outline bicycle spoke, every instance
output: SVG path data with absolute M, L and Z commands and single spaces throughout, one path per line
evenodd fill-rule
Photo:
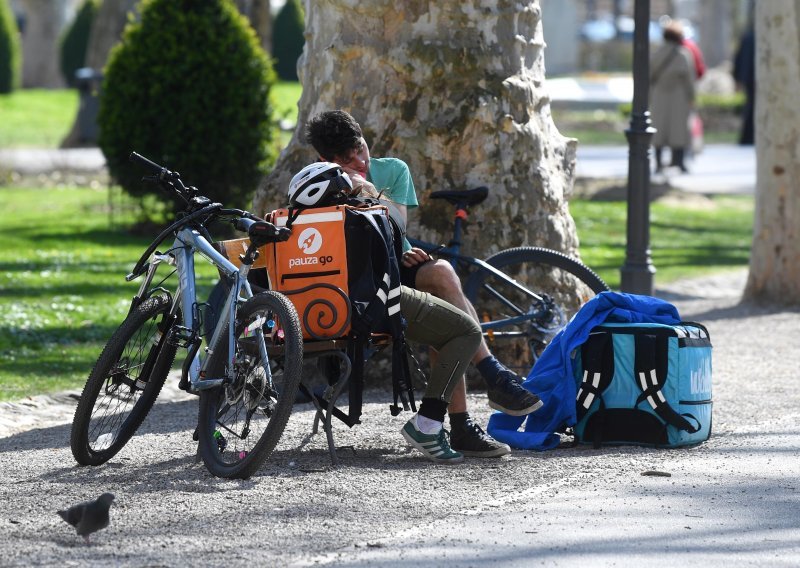
M 607 287 L 587 268 L 576 261 L 556 252 L 532 247 L 522 247 L 501 252 L 484 261 L 495 269 L 479 269 L 466 282 L 465 291 L 475 307 L 492 350 L 499 359 L 522 375 L 526 375 L 551 340 L 564 326 L 585 300 Z
M 302 341 L 296 313 L 286 298 L 273 292 L 265 292 L 256 295 L 244 304 L 237 315 L 237 337 L 234 343 L 237 352 L 231 357 L 217 349 L 208 365 L 210 374 L 219 374 L 221 369 L 229 372 L 232 383 L 201 393 L 200 425 L 201 453 L 210 471 L 216 475 L 227 477 L 245 477 L 251 475 L 272 450 L 280 437 L 292 406 L 299 382 L 302 363 Z M 276 355 L 267 356 L 271 351 Z

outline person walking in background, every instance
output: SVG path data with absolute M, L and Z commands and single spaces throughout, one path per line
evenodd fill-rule
M 701 48 L 699 46 L 694 40 L 684 37 L 681 44 L 690 51 L 692 55 L 695 67 L 696 79 L 701 79 L 706 71 L 706 66 Z
M 650 62 L 651 108 L 653 119 L 653 125 L 656 129 L 653 139 L 656 159 L 656 172 L 663 172 L 663 149 L 668 146 L 671 151 L 671 166 L 678 167 L 683 173 L 688 171 L 684 162 L 686 150 L 690 143 L 689 116 L 694 104 L 696 70 L 692 53 L 683 44 L 684 36 L 681 24 L 673 20 L 663 28 L 664 44 L 654 52 Z
M 754 27 L 751 22 L 743 35 L 734 60 L 733 76 L 738 90 L 743 90 L 745 94 L 745 103 L 739 141 L 739 145 L 754 145 L 754 117 L 755 95 L 755 58 L 756 52 Z

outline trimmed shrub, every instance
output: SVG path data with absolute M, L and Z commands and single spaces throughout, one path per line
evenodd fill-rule
M 289 81 L 298 81 L 297 61 L 302 53 L 304 45 L 304 13 L 299 0 L 287 0 L 275 18 L 273 26 L 272 43 L 272 55 L 275 60 L 275 68 L 279 78 Z
M 21 49 L 19 33 L 15 17 L 7 0 L 0 0 L 0 93 L 9 93 L 19 87 L 21 70 Z
M 60 48 L 60 67 L 63 76 L 68 85 L 75 86 L 75 70 L 84 67 L 91 29 L 95 15 L 100 4 L 100 0 L 85 0 L 70 26 L 62 37 Z
M 268 96 L 274 74 L 253 30 L 229 0 L 142 0 L 140 21 L 129 23 L 120 42 L 110 54 L 101 95 L 98 121 L 100 129 L 99 144 L 107 160 L 111 175 L 130 195 L 137 196 L 160 192 L 155 186 L 141 183 L 142 170 L 128 162 L 129 153 L 134 150 L 169 168 L 180 172 L 185 183 L 199 187 L 202 194 L 231 207 L 248 207 L 250 197 L 275 157 L 275 128 Z

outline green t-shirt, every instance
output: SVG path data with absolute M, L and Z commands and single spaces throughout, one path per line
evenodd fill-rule
M 376 188 L 379 192 L 383 191 L 386 198 L 409 209 L 417 207 L 418 202 L 414 185 L 407 164 L 401 159 L 391 158 L 371 158 L 368 175 L 368 179 Z M 404 239 L 403 247 L 404 251 L 410 250 L 411 246 L 409 242 Z
M 383 191 L 385 196 L 390 200 L 405 206 L 409 209 L 419 206 L 413 182 L 407 164 L 402 160 L 395 158 L 371 158 L 368 176 L 368 180 L 375 186 L 378 191 Z

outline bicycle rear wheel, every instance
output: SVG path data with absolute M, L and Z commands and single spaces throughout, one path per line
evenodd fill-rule
M 518 247 L 499 252 L 484 260 L 537 296 L 530 296 L 485 269 L 479 269 L 470 276 L 464 287 L 465 295 L 473 304 L 482 323 L 506 320 L 505 324 L 494 329 L 486 329 L 484 333 L 490 348 L 498 359 L 524 378 L 550 341 L 566 324 L 583 303 L 595 295 L 610 289 L 600 277 L 582 263 L 559 252 L 536 247 Z
M 233 367 L 234 378 L 221 386 L 201 392 L 198 432 L 200 453 L 209 471 L 217 477 L 247 479 L 263 464 L 277 444 L 287 423 L 302 376 L 303 346 L 299 320 L 293 305 L 284 295 L 271 291 L 258 293 L 243 304 L 236 314 L 235 341 L 236 352 L 232 358 L 227 355 L 227 346 L 219 346 L 210 357 L 207 376 L 216 378 L 227 376 L 229 360 Z M 263 332 L 264 341 L 270 354 L 267 360 L 259 350 L 258 331 Z
M 73 420 L 70 443 L 72 452 L 77 462 L 82 465 L 100 465 L 115 455 L 130 439 L 146 417 L 161 390 L 175 357 L 176 347 L 168 343 L 164 337 L 168 332 L 172 322 L 168 315 L 173 301 L 169 294 L 159 294 L 149 298 L 133 309 L 109 340 L 90 374 L 82 393 Z

